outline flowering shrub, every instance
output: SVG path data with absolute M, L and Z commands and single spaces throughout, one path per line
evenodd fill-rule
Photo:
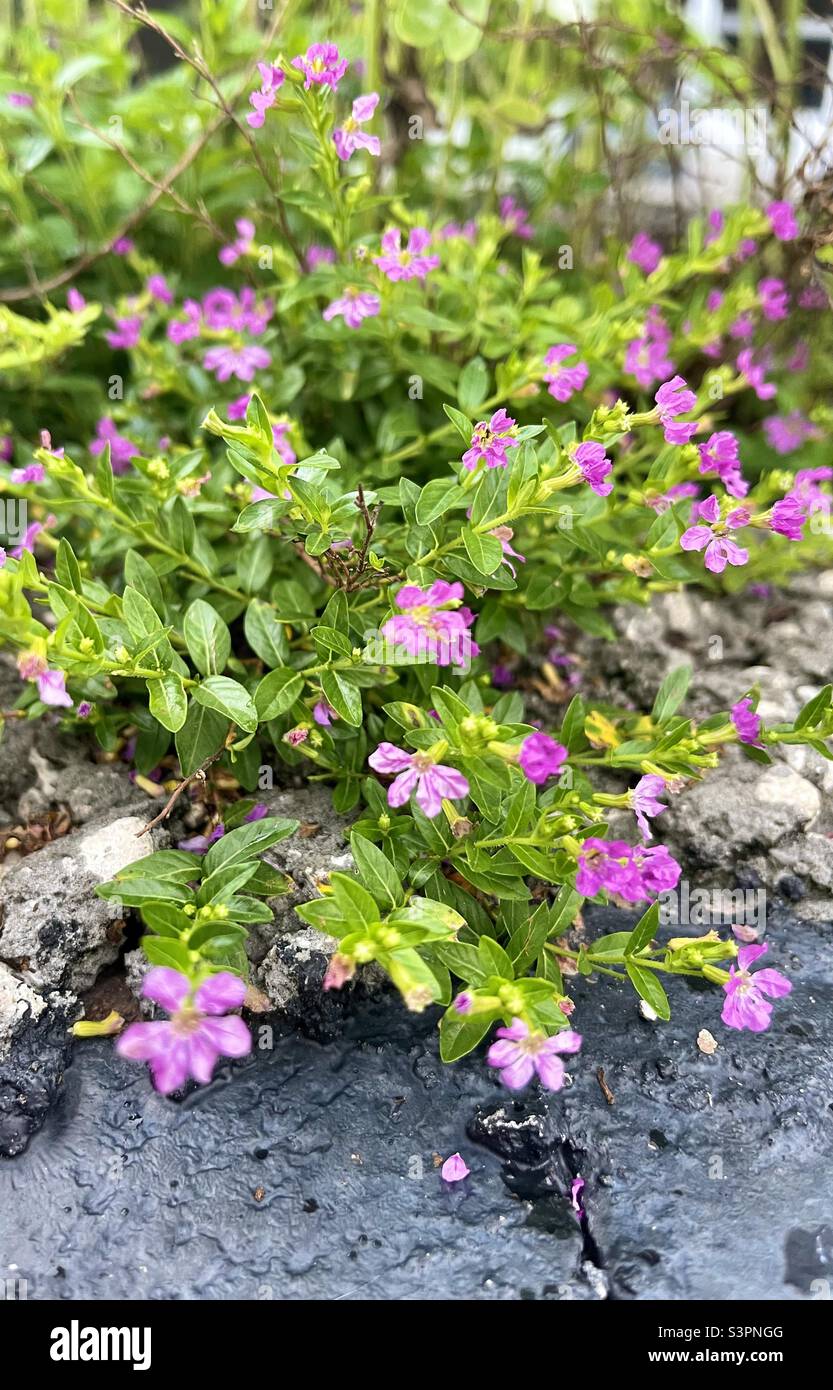
M 628 981 L 660 1018 L 670 1017 L 663 977 L 700 977 L 723 991 L 723 1022 L 758 1032 L 789 985 L 775 970 L 749 971 L 761 949 L 710 934 L 657 943 L 658 894 L 677 885 L 681 867 L 653 836 L 668 794 L 708 773 L 727 744 L 766 764 L 779 745 L 806 744 L 828 758 L 833 715 L 829 685 L 789 724 L 763 726 L 754 689 L 701 723 L 679 714 L 691 672 L 681 667 L 661 683 L 651 712 L 594 708 L 578 690 L 553 728 L 528 712 L 503 662 L 532 654 L 556 615 L 597 636 L 612 636 L 604 608 L 691 583 L 717 590 L 785 577 L 828 545 L 830 405 L 810 405 L 827 329 L 824 292 L 810 278 L 800 211 L 781 199 L 693 221 L 683 249 L 664 248 L 643 230 L 566 276 L 554 259 L 546 208 L 459 190 L 453 216 L 436 214 L 441 173 L 430 165 L 405 202 L 373 166 L 383 155 L 385 97 L 330 40 L 262 53 L 228 118 L 252 199 L 216 195 L 209 210 L 184 208 L 211 240 L 199 264 L 172 267 L 114 225 L 100 271 L 80 268 L 36 319 L 5 307 L 3 363 L 13 393 L 69 352 L 102 370 L 109 392 L 72 415 L 54 381 L 52 414 L 37 400 L 39 443 L 18 428 L 4 446 L 3 499 L 26 502 L 32 522 L 0 555 L 0 638 L 15 651 L 22 682 L 18 711 L 33 718 L 53 709 L 115 753 L 133 731 L 135 769 L 146 777 L 173 753 L 187 782 L 218 763 L 252 794 L 272 762 L 331 783 L 336 811 L 350 815 L 354 873 L 337 873 L 297 915 L 338 941 L 323 987 L 337 990 L 369 961 L 384 968 L 410 1010 L 442 1005 L 441 1055 L 454 1061 L 498 1027 L 486 1059 L 508 1087 L 564 1084 L 564 1056 L 581 1048 L 564 974 L 596 972 Z M 246 1052 L 245 1025 L 227 1012 L 243 1002 L 248 927 L 272 920 L 264 901 L 286 886 L 259 856 L 298 827 L 246 799 L 229 804 L 215 832 L 140 860 L 98 891 L 142 913 L 150 971 L 144 993 L 171 1013 L 169 1022 L 133 1025 L 118 1043 L 125 1055 L 147 1060 L 160 1090 L 209 1079 L 217 1057 Z M 571 950 L 563 941 L 586 898 L 641 907 L 638 925 Z M 605 818 L 612 806 L 634 812 L 630 839 L 610 838 Z M 596 789 L 600 768 L 629 784 L 618 794 Z M 15 121 L 37 122 L 40 100 L 10 108 Z

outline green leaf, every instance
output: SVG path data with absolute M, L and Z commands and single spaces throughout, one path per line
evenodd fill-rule
M 244 633 L 247 641 L 252 649 L 268 668 L 273 669 L 283 666 L 289 655 L 289 648 L 282 624 L 278 620 L 272 608 L 261 600 L 252 599 L 247 608 L 244 621 Z
M 225 668 L 231 652 L 231 638 L 227 625 L 211 605 L 201 599 L 197 599 L 187 608 L 183 622 L 183 634 L 189 654 L 199 672 L 204 676 L 220 675 Z
M 806 702 L 796 717 L 794 724 L 795 730 L 814 726 L 819 723 L 821 717 L 830 705 L 833 694 L 833 685 L 828 684 L 816 695 Z
M 462 411 L 468 414 L 475 414 L 488 393 L 489 376 L 485 361 L 480 357 L 475 357 L 463 369 L 458 380 L 458 402 Z
M 330 669 L 322 672 L 320 677 L 322 689 L 327 700 L 345 722 L 353 727 L 361 727 L 363 715 L 362 697 L 359 689 L 338 671 Z
M 503 556 L 502 548 L 499 540 L 495 537 L 488 534 L 481 534 L 466 526 L 461 532 L 465 549 L 471 562 L 479 573 L 487 576 L 492 574 L 501 563 Z
M 454 424 L 466 444 L 467 448 L 470 444 L 473 433 L 473 424 L 462 412 L 451 406 L 444 404 L 443 408 L 450 421 Z
M 225 834 L 211 846 L 203 862 L 203 876 L 207 877 L 221 868 L 228 868 L 255 858 L 280 841 L 295 833 L 299 825 L 299 821 L 275 817 L 267 817 L 260 820 L 248 823 Z
M 584 900 L 583 896 L 567 885 L 563 885 L 560 889 L 555 903 L 551 906 L 549 916 L 549 937 L 556 937 L 564 934 L 574 922 Z
M 258 712 L 249 694 L 239 682 L 224 676 L 217 675 L 209 677 L 193 690 L 193 698 L 200 704 L 225 716 L 246 732 L 254 733 L 258 726 Z
M 276 718 L 287 711 L 301 695 L 304 685 L 303 677 L 289 667 L 279 667 L 266 674 L 256 688 L 254 702 L 257 713 L 261 721 L 266 722 Z
M 625 956 L 633 956 L 650 944 L 656 934 L 659 924 L 659 904 L 656 902 L 651 905 L 631 932 L 625 951 Z
M 330 876 L 330 885 L 342 916 L 351 928 L 365 928 L 380 922 L 380 912 L 374 897 L 356 880 L 344 874 L 333 872 Z
M 692 677 L 692 667 L 688 663 L 672 670 L 663 680 L 656 696 L 651 716 L 655 723 L 662 724 L 673 715 L 685 697 Z
M 55 565 L 55 576 L 62 585 L 80 595 L 82 594 L 82 582 L 79 564 L 72 548 L 66 538 L 62 537 L 59 543 Z
M 169 967 L 181 973 L 189 974 L 192 968 L 192 964 L 189 947 L 183 942 L 169 937 L 145 936 L 140 943 L 148 959 L 153 965 Z
M 495 1019 L 499 1016 L 496 1012 L 488 1011 L 471 1015 L 459 1015 L 453 1008 L 443 1016 L 440 1026 L 440 1056 L 444 1062 L 449 1063 L 460 1059 L 472 1051 L 489 1031 Z
M 137 551 L 131 550 L 126 553 L 124 566 L 126 582 L 141 593 L 151 604 L 159 617 L 160 621 L 164 620 L 165 606 L 161 584 L 156 572 L 146 559 Z
M 532 915 L 511 936 L 506 949 L 513 966 L 515 974 L 520 975 L 524 974 L 539 954 L 550 934 L 549 912 L 547 903 L 542 903 Z
M 484 968 L 490 974 L 498 976 L 504 979 L 511 980 L 515 979 L 515 972 L 512 961 L 504 948 L 491 938 L 483 935 L 479 940 L 478 947 L 479 955 Z
M 437 518 L 443 515 L 455 505 L 465 501 L 466 495 L 453 478 L 443 478 L 430 480 L 422 489 L 415 509 L 416 519 L 419 525 L 428 525 Z
M 148 691 L 150 712 L 169 732 L 176 733 L 183 727 L 186 719 L 188 703 L 187 698 L 181 677 L 172 671 L 167 671 L 158 679 L 149 679 L 146 683 Z
M 189 707 L 185 721 L 175 738 L 177 754 L 183 776 L 189 776 L 199 768 L 205 761 L 222 747 L 228 730 L 228 720 L 216 712 L 203 705 L 192 702 Z
M 373 843 L 354 831 L 350 841 L 354 860 L 362 880 L 378 903 L 387 911 L 400 905 L 405 899 L 399 876 L 386 855 Z
M 670 1005 L 664 989 L 653 971 L 631 959 L 626 962 L 627 973 L 637 992 L 655 1011 L 660 1018 L 666 1021 L 670 1019 Z
M 124 618 L 132 637 L 143 646 L 156 636 L 163 637 L 164 627 L 157 613 L 145 596 L 136 589 L 128 585 L 124 591 L 122 602 Z

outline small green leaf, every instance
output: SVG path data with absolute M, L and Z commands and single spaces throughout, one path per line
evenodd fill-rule
M 149 712 L 170 732 L 177 733 L 185 723 L 188 703 L 187 698 L 181 677 L 172 671 L 167 671 L 158 679 L 150 679 L 146 682 L 149 695 Z
M 666 1021 L 670 1019 L 670 1006 L 667 996 L 663 987 L 652 970 L 631 959 L 626 962 L 627 973 L 639 995 L 652 1007 L 660 1018 Z
M 261 721 L 266 722 L 275 718 L 289 710 L 302 693 L 304 685 L 303 677 L 290 668 L 280 666 L 266 674 L 256 688 L 254 700 L 256 711 Z
M 245 731 L 252 733 L 256 731 L 258 726 L 258 712 L 249 694 L 239 682 L 225 676 L 217 675 L 209 677 L 193 690 L 193 697 L 198 703 L 227 717 Z
M 189 654 L 198 670 L 204 676 L 220 675 L 225 668 L 231 652 L 231 638 L 227 625 L 211 605 L 201 599 L 197 599 L 187 608 L 183 622 L 183 633 Z

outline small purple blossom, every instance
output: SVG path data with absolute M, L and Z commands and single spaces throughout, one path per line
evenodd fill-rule
M 304 260 L 307 270 L 312 271 L 316 269 L 319 265 L 334 264 L 336 260 L 335 249 L 317 244 L 312 244 L 308 249 L 305 255 Z
M 678 422 L 677 417 L 693 410 L 696 405 L 696 394 L 688 388 L 683 377 L 676 375 L 661 385 L 655 395 L 655 399 L 660 420 L 663 425 L 665 441 L 670 444 L 682 445 L 688 443 L 698 427 L 696 422 Z
M 11 474 L 11 481 L 17 484 L 39 483 L 43 481 L 45 477 L 45 469 L 43 465 L 38 463 L 33 463 L 25 467 L 13 470 Z
M 475 425 L 469 449 L 462 455 L 462 464 L 471 471 L 476 467 L 480 460 L 484 460 L 487 468 L 505 467 L 509 464 L 506 450 L 518 448 L 520 441 L 515 438 L 516 421 L 502 408 L 493 414 L 489 422 L 481 421 Z
M 571 1055 L 579 1052 L 582 1042 L 581 1036 L 571 1030 L 565 1030 L 552 1037 L 530 1031 L 528 1025 L 519 1018 L 514 1018 L 511 1026 L 496 1029 L 496 1035 L 501 1041 L 491 1044 L 487 1056 L 488 1065 L 500 1070 L 500 1081 L 511 1090 L 522 1089 L 537 1075 L 544 1087 L 552 1091 L 558 1091 L 563 1087 L 566 1075 L 561 1055 Z
M 127 256 L 134 250 L 135 244 L 133 240 L 126 236 L 121 236 L 113 241 L 111 249 L 114 254 L 121 256 Z
M 67 306 L 70 311 L 74 313 L 81 312 L 86 306 L 86 301 L 83 295 L 75 288 L 71 287 L 68 291 L 67 296 Z
M 30 94 L 16 91 L 8 93 L 7 100 L 9 105 L 16 108 L 31 108 L 34 104 L 34 99 Z
M 218 254 L 218 258 L 223 265 L 230 266 L 251 251 L 256 231 L 255 224 L 248 218 L 236 219 L 235 225 L 238 235 L 236 239 L 222 248 Z
M 318 725 L 324 727 L 330 726 L 333 722 L 339 718 L 338 714 L 323 696 L 313 707 L 313 718 Z
M 760 747 L 761 717 L 753 711 L 752 698 L 748 695 L 734 704 L 731 710 L 731 719 L 737 733 L 738 740 L 743 743 Z
M 412 793 L 415 792 L 417 805 L 428 818 L 432 819 L 440 814 L 442 799 L 461 799 L 469 794 L 469 783 L 462 773 L 451 767 L 433 762 L 429 754 L 422 752 L 409 753 L 383 741 L 368 759 L 370 766 L 383 775 L 396 775 L 387 792 L 388 804 L 395 809 L 407 803 Z
M 583 479 L 598 496 L 607 496 L 613 491 L 613 484 L 609 479 L 609 475 L 612 471 L 613 465 L 602 444 L 594 441 L 584 441 L 576 448 L 574 458 L 581 471 Z
M 330 321 L 337 316 L 342 316 L 347 327 L 357 329 L 365 318 L 378 316 L 380 309 L 380 296 L 367 292 L 363 292 L 353 287 L 348 288 L 341 297 L 331 302 L 324 310 L 322 316 L 325 321 Z
M 131 349 L 137 346 L 141 335 L 142 325 L 142 318 L 138 315 L 129 315 L 131 316 L 113 317 L 115 329 L 105 332 L 105 338 L 109 346 L 114 349 Z
M 172 320 L 168 323 L 166 331 L 170 341 L 177 345 L 199 336 L 201 331 L 202 323 L 202 310 L 200 304 L 192 299 L 186 299 L 182 307 L 186 318 Z
M 748 348 L 740 352 L 737 359 L 737 371 L 745 377 L 759 399 L 764 400 L 773 398 L 776 393 L 776 384 L 765 381 L 765 375 L 769 367 L 769 362 L 765 355 L 760 361 L 756 360 L 752 350 Z
M 468 630 L 474 622 L 474 616 L 467 607 L 462 607 L 463 587 L 461 583 L 436 580 L 426 591 L 415 585 L 406 585 L 399 589 L 395 597 L 396 605 L 403 611 L 387 620 L 381 630 L 382 637 L 393 645 L 402 647 L 407 654 L 440 665 L 467 665 L 471 657 L 478 654 L 479 648 L 472 640 Z
M 24 551 L 28 550 L 33 553 L 35 541 L 43 528 L 43 524 L 35 520 L 28 525 L 24 534 L 19 544 L 11 550 L 11 556 L 16 559 L 20 559 Z M 55 518 L 53 516 L 50 520 L 54 523 Z
M 624 367 L 627 373 L 634 376 L 640 386 L 647 390 L 656 382 L 665 380 L 674 372 L 674 365 L 668 354 L 672 335 L 658 306 L 651 306 L 646 316 L 644 334 L 627 344 Z
M 147 292 L 158 302 L 169 306 L 173 301 L 173 295 L 164 276 L 160 274 L 154 274 L 149 277 L 146 283 Z
M 666 791 L 666 782 L 660 775 L 646 774 L 640 778 L 637 784 L 629 793 L 629 804 L 634 812 L 640 832 L 645 840 L 652 838 L 652 829 L 646 817 L 656 817 L 668 808 L 657 798 Z
M 528 219 L 528 211 L 524 207 L 517 203 L 513 196 L 509 195 L 500 198 L 499 211 L 500 218 L 508 233 L 525 240 L 531 239 L 534 235 L 534 229 Z
M 473 999 L 470 993 L 463 991 L 458 994 L 453 1001 L 453 1007 L 456 1013 L 465 1016 L 471 1012 L 473 1005 Z
M 381 255 L 372 258 L 374 263 L 393 282 L 418 278 L 425 279 L 429 272 L 437 268 L 441 259 L 436 255 L 424 255 L 431 242 L 430 234 L 426 228 L 416 227 L 410 231 L 406 248 L 402 250 L 401 243 L 402 232 L 399 228 L 388 229 L 381 238 Z
M 333 138 L 339 158 L 346 162 L 357 149 L 366 149 L 370 155 L 378 157 L 381 153 L 380 137 L 361 131 L 359 127 L 371 120 L 379 101 L 379 94 L 374 92 L 359 97 L 352 103 L 352 112 L 341 127 L 336 128 L 333 134 Z
M 470 1169 L 458 1152 L 446 1159 L 441 1168 L 441 1175 L 444 1182 L 453 1183 L 464 1180 L 470 1173 Z
M 768 951 L 767 944 L 741 946 L 737 959 L 738 965 L 730 965 L 730 977 L 723 986 L 726 995 L 721 1016 L 723 1022 L 729 1027 L 740 1030 L 747 1029 L 753 1032 L 763 1032 L 770 1026 L 772 1007 L 767 998 L 783 998 L 792 991 L 792 984 L 781 972 L 768 968 L 758 971 L 753 976 L 750 971 L 751 965 Z
M 164 1095 L 177 1091 L 190 1077 L 202 1085 L 210 1081 L 219 1056 L 238 1058 L 248 1054 L 252 1045 L 250 1031 L 240 1018 L 227 1012 L 243 1004 L 247 987 L 240 978 L 227 972 L 212 975 L 194 991 L 186 976 L 168 967 L 154 967 L 144 976 L 142 995 L 160 1005 L 170 1014 L 170 1020 L 131 1024 L 117 1040 L 116 1047 L 121 1057 L 148 1062 L 154 1086 Z
M 548 393 L 561 403 L 569 401 L 573 394 L 583 389 L 589 375 L 589 369 L 584 361 L 580 361 L 569 367 L 562 366 L 565 359 L 579 351 L 575 345 L 566 343 L 554 345 L 548 349 L 544 361 L 548 370 L 544 372 L 543 380 L 548 383 Z
M 774 415 L 763 420 L 763 428 L 769 445 L 780 455 L 785 455 L 795 451 L 808 439 L 818 437 L 818 431 L 800 411 L 796 410 L 785 416 Z
M 769 321 L 778 321 L 788 317 L 789 309 L 789 295 L 783 281 L 773 277 L 769 277 L 759 280 L 757 288 L 763 316 Z
M 724 216 L 721 210 L 717 209 L 713 209 L 708 215 L 707 224 L 708 230 L 704 239 L 704 245 L 708 246 L 718 239 L 724 228 L 725 222 Z
M 71 708 L 74 704 L 67 692 L 65 685 L 65 675 L 63 671 L 48 669 L 37 676 L 37 682 L 39 697 L 44 704 L 50 706 Z
M 729 530 L 745 526 L 749 520 L 749 511 L 745 508 L 738 508 L 729 513 L 722 522 L 720 516 L 720 505 L 717 498 L 713 495 L 698 505 L 698 514 L 701 523 L 689 527 L 680 538 L 680 547 L 685 550 L 705 550 L 704 563 L 709 572 L 718 574 L 723 572 L 727 563 L 733 566 L 741 566 L 747 563 L 749 557 L 748 550 L 741 547 L 729 537 Z
M 260 61 L 257 65 L 261 78 L 261 87 L 250 94 L 249 101 L 254 110 L 246 115 L 246 121 L 251 128 L 258 129 L 264 125 L 265 112 L 275 105 L 278 92 L 285 80 L 285 74 L 280 68 L 272 64 Z M 224 264 L 232 263 L 225 260 Z
M 139 456 L 139 450 L 130 439 L 119 434 L 116 424 L 110 417 L 104 417 L 98 421 L 96 435 L 89 447 L 90 455 L 97 456 L 103 452 L 108 443 L 110 447 L 111 462 L 114 474 L 123 474 L 129 469 L 132 458 Z
M 263 347 L 256 345 L 237 347 L 227 346 L 216 346 L 208 350 L 203 359 L 203 365 L 208 371 L 213 372 L 219 382 L 225 382 L 233 376 L 244 382 L 252 381 L 257 371 L 270 365 L 271 355 Z
M 559 774 L 568 757 L 568 750 L 545 733 L 537 732 L 526 737 L 521 747 L 519 757 L 519 766 L 527 780 L 537 785 L 542 785 L 551 777 Z
M 745 497 L 749 489 L 748 483 L 743 479 L 740 468 L 738 439 L 731 431 L 719 431 L 712 434 L 707 441 L 699 446 L 700 459 L 699 470 L 701 474 L 716 473 L 730 495 L 739 499 Z
M 575 889 L 584 896 L 591 897 L 604 890 L 623 902 L 634 904 L 676 886 L 681 874 L 681 867 L 664 846 L 647 847 L 643 845 L 633 846 L 623 841 L 606 841 L 592 836 L 582 843 Z
M 312 85 L 328 85 L 333 91 L 337 90 L 338 84 L 347 71 L 348 61 L 340 57 L 337 46 L 331 43 L 318 43 L 310 46 L 305 55 L 299 55 L 292 60 L 292 66 L 304 73 L 305 77 L 304 89 L 309 90 Z
M 76 709 L 77 717 L 81 719 L 87 719 L 91 714 L 93 706 L 89 701 L 81 701 Z
M 791 541 L 799 541 L 803 539 L 803 526 L 807 518 L 804 503 L 792 493 L 775 503 L 771 509 L 769 519 L 769 526 L 775 532 L 784 536 Z
M 627 258 L 631 263 L 639 267 L 647 275 L 651 274 L 659 264 L 663 254 L 661 246 L 657 243 L 651 240 L 645 232 L 639 232 L 634 238 L 629 248 Z
M 772 232 L 779 241 L 790 241 L 796 239 L 800 233 L 792 205 L 785 201 L 773 201 L 766 207 L 766 214 L 769 219 Z

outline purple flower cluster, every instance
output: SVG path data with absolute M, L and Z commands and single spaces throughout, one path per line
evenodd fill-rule
M 469 470 L 476 468 L 480 460 L 484 460 L 487 468 L 504 467 L 508 466 L 507 449 L 519 448 L 519 441 L 514 436 L 516 423 L 503 408 L 493 414 L 489 422 L 481 421 L 475 425 L 470 446 L 462 457 L 462 463 Z
M 717 474 L 729 494 L 739 500 L 747 495 L 749 486 L 742 476 L 739 457 L 739 445 L 736 436 L 730 431 L 719 431 L 712 434 L 707 441 L 699 446 L 700 460 L 699 470 L 701 474 Z
M 645 232 L 639 232 L 634 238 L 628 250 L 627 259 L 642 270 L 647 275 L 651 274 L 658 266 L 663 254 L 661 246 L 657 243 L 651 240 Z
M 584 841 L 580 851 L 576 887 L 577 891 L 587 897 L 593 897 L 602 890 L 627 903 L 634 904 L 675 887 L 680 878 L 681 867 L 664 846 L 647 847 L 643 845 L 633 846 L 623 841 L 606 841 L 592 836 Z
M 697 430 L 697 422 L 680 422 L 677 417 L 690 412 L 696 405 L 696 394 L 688 389 L 685 381 L 680 375 L 676 375 L 668 381 L 662 384 L 655 395 L 655 399 L 660 420 L 663 425 L 666 444 L 683 445 L 688 443 Z
M 584 441 L 575 449 L 574 458 L 581 471 L 583 479 L 598 496 L 608 496 L 613 491 L 613 483 L 608 479 L 614 465 L 601 444 L 593 441 Z
M 647 390 L 654 384 L 668 378 L 674 372 L 674 365 L 668 354 L 672 335 L 658 306 L 652 306 L 647 312 L 643 336 L 630 341 L 626 349 L 624 366 L 627 373 L 633 376 L 641 387 Z

